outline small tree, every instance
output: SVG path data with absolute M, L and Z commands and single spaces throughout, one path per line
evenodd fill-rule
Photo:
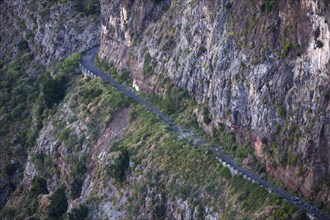
M 129 153 L 126 148 L 121 151 L 120 157 L 119 155 L 118 159 L 117 157 L 114 163 L 109 166 L 107 171 L 109 175 L 115 179 L 119 184 L 123 183 L 126 178 L 126 175 L 129 168 L 129 161 L 130 161 L 129 157 Z
M 15 163 L 13 164 L 7 164 L 5 168 L 5 171 L 8 176 L 10 176 L 14 174 L 17 169 L 17 165 Z
M 19 42 L 18 45 L 17 44 L 19 50 L 25 50 L 29 48 L 28 42 L 25 40 L 23 40 Z
M 43 97 L 43 98 L 47 107 L 51 108 L 53 105 L 58 103 L 64 98 L 66 91 L 66 85 L 64 77 L 58 77 L 60 78 L 52 79 L 53 78 L 46 80 L 46 82 L 42 85 Z
M 62 64 L 62 68 L 66 74 L 67 73 L 74 72 L 77 67 L 78 67 L 78 63 L 80 59 L 80 55 L 78 53 L 74 53 L 68 57 L 64 60 Z
M 69 213 L 68 218 L 70 220 L 82 220 L 86 219 L 88 215 L 88 211 L 89 211 L 87 206 L 82 204 L 83 205 L 79 205 L 79 207 L 72 209 L 71 213 Z
M 71 190 L 70 188 L 71 196 L 70 194 L 71 199 L 75 199 L 79 197 L 81 193 L 82 189 L 83 181 L 81 179 L 77 178 L 71 183 L 71 186 L 70 184 Z
M 58 219 L 67 211 L 68 205 L 65 186 L 60 186 L 62 187 L 58 188 L 52 197 L 51 202 L 49 206 L 48 213 L 49 218 L 54 219 Z
M 207 106 L 204 106 L 203 109 L 203 119 L 204 123 L 209 124 L 212 120 L 210 116 L 210 114 Z
M 33 197 L 35 197 L 41 194 L 47 194 L 48 192 L 47 188 L 47 184 L 46 180 L 38 176 L 35 176 L 32 181 L 32 186 L 30 192 L 31 193 Z

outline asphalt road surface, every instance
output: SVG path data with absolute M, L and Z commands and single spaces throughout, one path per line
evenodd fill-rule
M 170 118 L 151 105 L 142 98 L 136 94 L 136 93 L 120 84 L 115 80 L 107 74 L 101 71 L 95 67 L 94 62 L 97 53 L 99 48 L 96 47 L 83 54 L 81 64 L 95 75 L 99 77 L 104 80 L 117 89 L 122 92 L 127 96 L 130 97 L 138 103 L 145 106 L 149 110 L 159 117 L 163 121 L 176 131 L 179 135 L 192 141 L 196 144 L 201 145 L 205 145 L 205 149 L 206 153 L 210 153 L 214 154 L 223 165 L 229 167 L 233 171 L 238 174 L 242 175 L 244 178 L 249 180 L 268 190 L 269 193 L 274 193 L 286 200 L 290 203 L 295 205 L 302 209 L 311 217 L 322 220 L 330 220 L 330 216 L 325 216 L 320 210 L 315 207 L 305 203 L 300 199 L 277 187 L 262 179 L 257 175 L 239 166 L 234 163 L 233 159 L 226 154 L 219 148 L 208 145 L 207 142 L 197 137 L 190 131 L 185 131 L 177 126 L 172 122 Z

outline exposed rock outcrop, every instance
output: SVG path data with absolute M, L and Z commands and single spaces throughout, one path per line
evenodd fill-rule
M 18 54 L 26 59 L 30 59 L 30 65 L 24 66 L 24 71 L 17 73 L 20 76 L 24 75 L 25 80 L 31 79 L 36 80 L 38 69 L 41 66 L 48 69 L 51 74 L 55 73 L 54 69 L 56 62 L 65 58 L 75 52 L 80 52 L 98 43 L 99 41 L 99 20 L 98 16 L 88 16 L 82 12 L 75 10 L 74 1 L 65 1 L 65 3 L 58 1 L 43 1 L 5 0 L 0 2 L 0 64 L 1 76 L 4 63 L 12 63 L 16 60 Z M 1 137 L 0 143 L 1 165 L 0 172 L 4 171 L 5 167 L 11 164 L 21 172 L 20 167 L 23 166 L 27 159 L 27 155 L 23 154 L 23 146 L 18 146 L 21 150 L 21 154 L 12 155 L 11 151 L 15 148 L 15 141 L 19 134 L 13 137 Z M 0 207 L 2 208 L 9 196 L 10 192 L 14 191 L 19 180 L 17 171 L 15 175 L 9 176 L 7 175 L 1 176 L 0 185 Z M 30 172 L 26 172 L 33 177 L 33 165 L 29 162 L 27 168 Z M 0 119 L 2 125 L 9 122 L 3 114 Z M 1 99 L 1 108 L 8 105 Z M 8 147 L 8 138 L 11 138 L 11 143 Z M 22 128 L 25 133 L 26 128 Z M 16 80 L 15 76 L 12 80 Z M 17 97 L 9 97 L 13 99 Z
M 165 93 L 161 83 L 167 78 L 193 95 L 198 103 L 203 103 L 212 117 L 206 119 L 202 114 L 197 117 L 199 123 L 204 123 L 206 133 L 212 134 L 214 128 L 225 125 L 250 142 L 255 151 L 255 156 L 266 165 L 266 171 L 290 187 L 329 205 L 330 143 L 329 35 L 329 4 L 326 0 L 274 1 L 263 0 L 247 1 L 140 0 L 100 0 L 102 10 L 100 28 L 97 18 L 77 11 L 74 4 L 78 1 L 43 1 L 5 0 L 0 2 L 0 58 L 6 58 L 8 64 L 19 53 L 32 53 L 34 57 L 24 73 L 31 78 L 36 76 L 33 64 L 37 63 L 47 67 L 49 72 L 53 73 L 58 60 L 66 57 L 73 52 L 80 52 L 98 43 L 100 30 L 100 47 L 99 56 L 119 68 L 130 69 L 135 89 L 145 92 Z M 69 206 L 62 216 L 71 213 L 82 205 L 89 206 L 88 217 L 96 219 L 104 218 L 113 219 L 134 217 L 144 219 L 199 219 L 217 219 L 223 217 L 264 219 L 270 216 L 291 216 L 284 213 L 280 204 L 286 209 L 286 204 L 263 189 L 246 181 L 238 175 L 231 177 L 230 172 L 209 155 L 189 147 L 189 143 L 182 142 L 165 127 L 149 115 L 138 123 L 131 118 L 145 114 L 138 106 L 125 103 L 125 97 L 98 81 L 83 79 L 75 75 L 63 101 L 44 111 L 35 143 L 18 163 L 0 140 L 3 159 L 0 164 L 19 163 L 25 168 L 15 172 L 12 177 L 0 178 L 0 195 L 1 215 L 5 219 L 46 218 L 57 190 L 64 186 L 65 195 L 63 201 Z M 247 154 L 246 165 L 251 164 L 255 157 Z M 128 129 L 132 130 L 121 140 L 122 136 Z M 15 178 L 15 184 L 9 181 Z M 5 121 L 0 115 L 0 122 Z
M 309 0 L 291 1 L 189 1 L 153 1 L 149 0 L 137 1 L 101 0 L 101 44 L 99 56 L 119 68 L 129 68 L 135 83 L 142 92 L 160 92 L 161 78 L 168 77 L 173 82 L 195 96 L 198 102 L 207 102 L 212 114 L 212 123 L 216 128 L 220 122 L 235 130 L 243 130 L 245 135 L 251 134 L 251 143 L 255 148 L 256 156 L 267 165 L 269 172 L 292 188 L 298 189 L 306 196 L 310 196 L 330 206 L 329 176 L 330 172 L 330 117 L 330 91 L 329 87 L 330 53 L 330 37 L 329 26 L 330 14 L 328 1 L 313 1 Z
M 35 58 L 41 63 L 46 65 L 50 65 L 52 61 L 56 61 L 62 59 L 75 52 L 81 52 L 99 43 L 99 26 L 97 17 L 87 17 L 84 13 L 74 10 L 74 1 L 68 1 L 64 4 L 55 2 L 31 1 L 14 0 L 12 1 L 6 0 L 1 3 L 0 15 L 1 13 L 1 19 L 0 23 L 1 27 L 0 33 L 1 39 L 1 57 L 13 55 L 17 52 L 17 47 L 20 42 L 26 42 L 28 47 L 33 51 L 36 56 Z

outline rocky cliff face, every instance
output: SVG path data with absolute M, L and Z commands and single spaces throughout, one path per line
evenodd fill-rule
M 1 125 L 14 124 L 8 132 L 0 126 L 0 208 L 0 219 L 48 218 L 95 219 L 137 218 L 144 219 L 226 219 L 231 218 L 264 219 L 268 217 L 290 219 L 302 219 L 304 214 L 272 194 L 239 176 L 234 176 L 213 157 L 180 138 L 150 113 L 98 79 L 88 80 L 79 76 L 72 61 L 58 62 L 73 52 L 82 51 L 98 42 L 99 28 L 97 17 L 81 11 L 81 6 L 89 4 L 91 0 L 45 1 L 0 0 L 0 71 Z M 135 86 L 143 92 L 153 92 L 162 95 L 167 91 L 162 85 L 167 78 L 193 95 L 198 103 L 207 103 L 212 114 L 211 126 L 218 128 L 224 124 L 234 131 L 254 148 L 256 156 L 267 165 L 267 170 L 292 188 L 298 188 L 306 195 L 329 204 L 329 151 L 329 44 L 328 5 L 326 1 L 278 2 L 272 1 L 236 2 L 148 0 L 136 1 L 102 0 L 100 57 L 104 58 L 116 67 L 130 70 Z M 52 106 L 46 106 L 44 98 L 44 82 L 54 82 L 62 73 L 67 75 L 68 82 L 64 99 Z
M 74 52 L 82 51 L 98 43 L 99 41 L 99 16 L 87 16 L 87 14 L 76 10 L 74 1 L 66 1 L 66 3 L 55 1 L 48 2 L 44 1 L 5 0 L 0 2 L 0 43 L 1 99 L 1 113 L 0 122 L 2 129 L 0 141 L 1 167 L 0 170 L 0 205 L 1 209 L 5 205 L 10 193 L 14 191 L 20 180 L 19 174 L 27 159 L 26 139 L 20 137 L 23 133 L 27 134 L 34 125 L 36 121 L 35 113 L 31 107 L 36 98 L 41 92 L 35 84 L 31 86 L 32 82 L 37 82 L 47 70 L 53 76 L 55 73 L 56 65 L 58 61 L 67 57 Z M 25 111 L 22 121 L 16 123 L 18 124 L 16 131 L 9 131 L 8 125 L 15 124 L 15 120 L 19 119 L 23 111 L 12 117 L 11 114 L 16 111 L 13 109 L 18 106 Z M 11 176 L 6 175 L 4 171 L 8 167 L 12 167 Z M 8 100 L 14 100 L 15 105 L 11 106 Z M 5 69 L 10 66 L 7 73 Z M 19 144 L 19 139 L 21 139 L 22 144 Z M 34 90 L 38 90 L 36 94 Z M 26 122 L 31 118 L 30 122 Z M 21 61 L 18 60 L 20 56 Z
M 143 92 L 162 92 L 161 83 L 164 78 L 170 78 L 173 83 L 186 90 L 195 97 L 197 102 L 207 103 L 212 115 L 212 124 L 215 128 L 222 124 L 233 130 L 241 137 L 249 140 L 259 160 L 266 164 L 268 172 L 288 186 L 330 206 L 329 176 L 330 172 L 330 86 L 329 82 L 330 62 L 330 17 L 329 2 L 324 0 L 276 1 L 263 0 L 247 1 L 172 1 L 168 0 L 160 1 L 145 0 L 137 1 L 101 0 L 101 44 L 99 56 L 116 67 L 129 69 L 136 85 Z
M 55 61 L 62 59 L 75 52 L 80 52 L 94 45 L 98 44 L 99 40 L 99 32 L 98 17 L 89 17 L 85 14 L 74 9 L 74 1 L 69 1 L 65 4 L 54 1 L 49 2 L 45 1 L 27 1 L 15 0 L 13 1 L 2 1 L 0 10 L 1 18 L 0 23 L 2 27 L 0 31 L 1 49 L 1 58 L 9 57 L 17 52 L 17 48 L 20 42 L 23 43 L 33 51 L 36 56 L 35 58 L 41 63 L 49 66 L 51 61 Z

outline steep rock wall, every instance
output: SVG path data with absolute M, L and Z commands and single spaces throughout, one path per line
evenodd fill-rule
M 12 56 L 16 53 L 19 42 L 26 41 L 29 47 L 36 56 L 36 60 L 45 65 L 50 65 L 51 61 L 55 61 L 66 57 L 74 52 L 80 52 L 85 50 L 98 43 L 99 37 L 98 17 L 87 16 L 83 13 L 75 10 L 74 5 L 74 1 L 68 1 L 64 4 L 59 2 L 28 1 L 16 0 L 10 1 L 5 0 L 1 4 L 0 12 L 1 16 L 0 25 L 1 23 L 0 38 L 0 42 L 1 58 Z
M 298 1 L 251 1 L 157 1 L 147 0 L 137 1 L 101 0 L 101 44 L 99 56 L 119 68 L 129 69 L 136 84 L 142 92 L 161 92 L 161 81 L 166 76 L 177 85 L 185 89 L 200 102 L 207 102 L 212 114 L 212 124 L 216 127 L 220 124 L 224 124 L 238 133 L 249 134 L 256 156 L 267 165 L 267 171 L 290 187 L 301 191 L 305 196 L 309 196 L 330 205 L 329 179 L 330 169 L 330 107 L 329 103 L 330 97 L 329 79 L 330 61 L 329 3 L 325 1 L 302 0 Z

